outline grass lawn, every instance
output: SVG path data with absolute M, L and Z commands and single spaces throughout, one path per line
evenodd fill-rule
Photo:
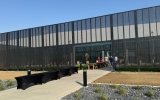
M 108 74 L 102 77 L 101 77 L 93 82 L 94 83 L 103 83 L 120 84 L 135 85 L 149 85 L 156 86 L 160 86 L 160 73 L 158 72 L 112 72 Z

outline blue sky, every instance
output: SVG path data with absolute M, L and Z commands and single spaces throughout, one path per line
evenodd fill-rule
M 160 5 L 160 0 L 0 0 L 0 33 L 12 31 L 29 28 L 47 25 L 65 22 L 71 21 L 88 18 L 97 16 L 110 14 L 120 12 L 131 10 L 148 7 Z

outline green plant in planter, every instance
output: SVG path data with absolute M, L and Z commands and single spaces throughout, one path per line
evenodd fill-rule
M 108 99 L 103 93 L 101 96 L 100 94 L 99 100 L 108 100 Z
M 95 91 L 97 93 L 102 93 L 102 89 L 100 88 L 96 88 Z
M 134 86 L 133 89 L 137 90 L 141 90 L 141 86 Z
M 149 90 L 150 91 L 148 91 L 144 94 L 149 97 L 153 97 L 154 96 L 154 92 Z
M 76 95 L 75 96 L 77 99 L 82 98 L 82 94 L 79 92 L 74 94 Z
M 126 94 L 127 93 L 125 89 L 121 87 L 119 87 L 118 90 L 118 94 L 123 95 L 121 94 Z
M 77 63 L 78 60 L 78 56 L 79 55 L 75 54 L 75 59 Z
M 14 85 L 12 81 L 8 80 L 5 82 L 7 83 L 7 87 L 12 86 Z
M 89 59 L 89 54 L 87 53 L 85 53 L 85 60 L 88 61 Z

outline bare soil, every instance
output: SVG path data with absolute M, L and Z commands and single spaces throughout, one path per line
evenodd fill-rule
M 106 83 L 119 84 L 134 85 L 149 85 L 156 86 L 160 86 L 160 73 L 156 72 L 112 72 L 94 81 L 93 83 Z
M 15 77 L 26 75 L 27 75 L 27 71 L 0 71 L 0 80 L 15 80 Z M 32 74 L 36 73 L 40 73 L 40 71 L 33 71 L 31 72 Z

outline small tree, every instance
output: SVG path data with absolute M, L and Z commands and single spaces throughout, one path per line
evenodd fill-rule
M 87 52 L 85 55 L 85 59 L 87 62 L 89 58 L 89 54 Z
M 78 55 L 76 54 L 75 56 L 75 60 L 78 61 Z

